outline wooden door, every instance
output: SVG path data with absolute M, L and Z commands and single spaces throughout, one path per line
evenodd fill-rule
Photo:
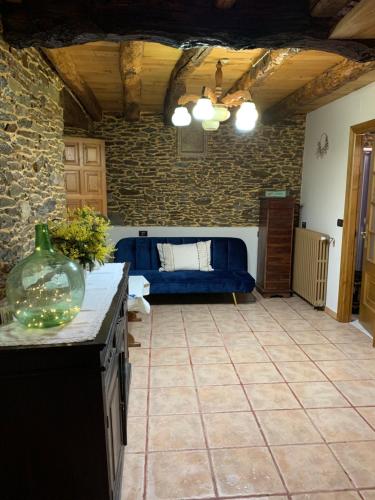
M 85 206 L 90 206 L 100 213 L 107 214 L 106 176 L 105 165 L 105 148 L 104 141 L 99 140 L 74 137 L 64 137 L 65 148 L 64 153 L 65 177 L 65 184 L 67 203 L 67 208 L 73 209 Z
M 366 230 L 363 235 L 365 240 L 364 245 L 361 292 L 360 310 L 359 321 L 375 338 L 375 250 L 375 154 L 372 154 L 371 169 L 369 183 L 368 204 L 366 218 Z

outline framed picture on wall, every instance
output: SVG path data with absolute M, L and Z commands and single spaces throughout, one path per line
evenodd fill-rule
M 202 127 L 201 123 L 193 120 L 190 126 L 177 128 L 177 153 L 179 157 L 186 158 L 193 158 L 202 157 L 206 155 L 207 151 L 207 137 L 205 132 Z

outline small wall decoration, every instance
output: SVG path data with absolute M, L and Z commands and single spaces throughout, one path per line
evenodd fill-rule
M 200 122 L 193 121 L 190 127 L 179 127 L 177 131 L 177 152 L 179 157 L 188 158 L 204 157 L 207 152 L 207 138 L 205 132 L 202 127 Z
M 317 159 L 321 159 L 328 153 L 329 147 L 329 142 L 327 133 L 322 133 L 322 134 L 317 144 L 316 155 Z
M 267 199 L 268 197 L 275 198 L 273 197 L 280 198 L 286 198 L 288 195 L 288 190 L 265 190 L 265 193 L 264 195 Z

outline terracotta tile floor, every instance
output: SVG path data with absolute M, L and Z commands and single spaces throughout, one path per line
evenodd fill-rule
M 323 312 L 317 311 L 297 297 L 286 299 L 263 299 L 257 295 L 257 303 L 235 305 L 229 304 L 153 306 L 151 315 L 129 325 L 134 336 L 142 342 L 142 348 L 130 349 L 133 373 L 128 416 L 129 443 L 126 449 L 122 500 L 245 498 L 308 500 L 338 500 L 375 499 L 375 352 L 368 337 L 350 325 L 339 324 Z

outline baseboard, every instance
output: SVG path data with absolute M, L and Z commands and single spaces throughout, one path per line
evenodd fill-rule
M 324 311 L 330 316 L 334 319 L 337 320 L 337 313 L 332 310 L 326 306 L 325 305 Z

